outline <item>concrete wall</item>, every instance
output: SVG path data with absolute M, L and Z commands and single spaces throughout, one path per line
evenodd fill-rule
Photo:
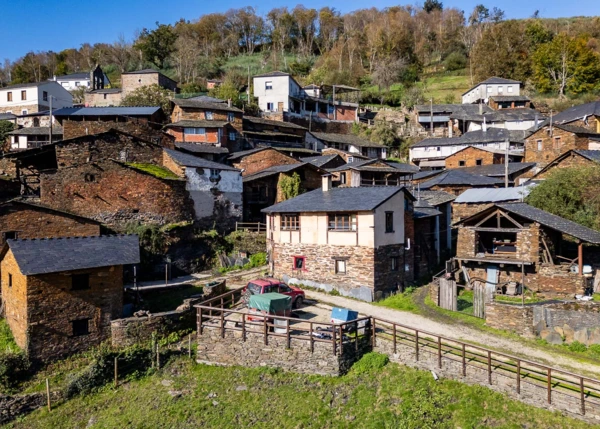
M 273 103 L 273 110 L 277 111 L 280 103 L 282 103 L 283 109 L 288 112 L 289 108 L 289 96 L 294 94 L 296 95 L 300 92 L 300 88 L 295 83 L 289 76 L 254 77 L 253 83 L 254 91 L 254 97 L 257 97 L 260 110 L 265 111 L 269 110 L 267 107 L 268 103 Z M 266 89 L 266 82 L 272 82 L 272 89 Z

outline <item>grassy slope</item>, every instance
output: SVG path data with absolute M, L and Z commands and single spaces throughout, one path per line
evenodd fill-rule
M 14 340 L 13 336 L 6 320 L 0 318 L 0 352 L 9 351 L 15 351 L 19 349 Z
M 435 103 L 446 103 L 448 97 L 452 97 L 454 103 L 461 103 L 461 95 L 471 87 L 470 82 L 470 78 L 465 74 L 456 74 L 454 73 L 450 75 L 442 74 L 433 74 L 423 79 L 424 96 L 428 99 L 433 98 Z
M 335 427 L 378 428 L 383 427 L 406 428 L 470 428 L 481 427 L 520 428 L 524 427 L 583 428 L 590 425 L 516 402 L 483 387 L 467 385 L 445 379 L 436 383 L 429 373 L 391 364 L 376 372 L 357 376 L 352 374 L 337 378 L 301 375 L 265 369 L 228 368 L 199 365 L 181 357 L 159 373 L 115 389 L 109 387 L 94 395 L 79 397 L 57 407 L 50 414 L 44 407 L 9 426 L 15 428 L 37 428 L 90 427 L 94 428 L 193 427 L 248 427 L 271 428 Z M 181 391 L 183 396 L 174 399 L 168 391 Z M 169 387 L 162 385 L 163 379 L 174 381 Z

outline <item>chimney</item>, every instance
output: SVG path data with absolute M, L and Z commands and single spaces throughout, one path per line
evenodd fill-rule
M 479 106 L 479 114 L 482 115 L 483 113 L 483 105 L 480 101 Z
M 322 176 L 322 190 L 323 192 L 327 192 L 331 190 L 332 188 L 332 176 L 331 174 L 327 174 Z
M 232 107 L 232 100 L 230 99 L 227 100 L 228 107 Z
M 534 120 L 534 129 L 537 130 L 539 122 L 539 117 L 537 112 L 536 112 Z
M 55 75 L 53 75 L 53 80 L 56 81 L 57 81 L 57 76 Z
M 487 125 L 485 116 L 483 122 L 482 126 L 482 130 L 484 133 L 487 132 Z

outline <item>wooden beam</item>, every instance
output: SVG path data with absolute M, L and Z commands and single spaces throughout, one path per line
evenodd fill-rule
M 523 226 L 507 214 L 501 211 L 499 213 L 506 218 L 515 225 L 520 228 L 523 228 Z
M 523 229 L 515 228 L 501 228 L 481 227 L 475 227 L 474 229 L 475 231 L 486 232 L 510 232 L 515 233 L 523 231 L 521 230 Z
M 498 210 L 494 211 L 494 212 L 487 216 L 481 221 L 476 224 L 475 227 L 477 227 L 485 222 L 497 214 Z
M 583 242 L 580 241 L 578 245 L 578 263 L 579 275 L 582 276 L 583 276 Z

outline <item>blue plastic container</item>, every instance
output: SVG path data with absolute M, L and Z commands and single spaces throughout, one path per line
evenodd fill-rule
M 331 323 L 339 323 L 346 322 L 358 319 L 358 313 L 359 312 L 343 308 L 339 308 L 333 307 L 331 315 Z

